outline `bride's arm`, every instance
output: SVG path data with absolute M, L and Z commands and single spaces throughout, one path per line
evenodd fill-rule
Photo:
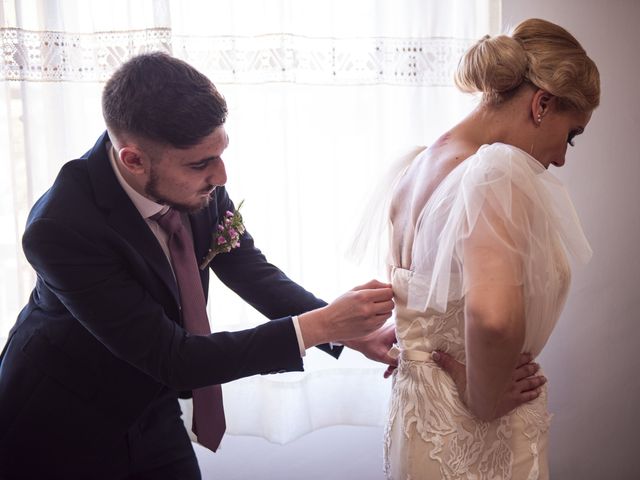
M 513 227 L 523 222 L 524 209 L 513 207 L 512 214 L 521 216 L 514 224 L 513 217 L 505 220 L 502 213 L 485 205 L 469 236 L 463 243 L 463 272 L 465 287 L 465 317 L 466 367 L 467 385 L 464 400 L 471 411 L 480 419 L 491 420 L 498 416 L 498 404 L 511 384 L 512 375 L 523 347 L 525 335 L 525 304 L 523 290 L 523 246 L 526 242 Z
M 483 285 L 472 289 L 467 293 L 465 309 L 466 331 L 467 387 L 465 394 L 465 402 L 474 415 L 483 420 L 492 420 L 499 416 L 498 406 L 511 384 L 513 372 L 517 366 L 524 340 L 525 328 L 522 286 L 511 286 Z
M 539 180 L 527 163 L 504 146 L 497 145 L 481 149 L 469 162 L 458 178 L 448 187 L 452 192 L 450 210 L 443 210 L 448 215 L 446 223 L 438 235 L 438 244 L 429 296 L 436 295 L 438 301 L 462 297 L 465 305 L 465 342 L 466 352 L 465 387 L 459 394 L 473 413 L 481 419 L 490 420 L 504 414 L 505 398 L 513 398 L 514 373 L 517 369 L 519 356 L 525 343 L 526 326 L 525 307 L 529 299 L 525 297 L 532 287 L 536 292 L 545 287 L 546 255 L 549 251 L 546 219 L 547 214 L 538 186 Z M 531 394 L 537 396 L 540 383 L 537 378 L 524 383 L 538 383 Z

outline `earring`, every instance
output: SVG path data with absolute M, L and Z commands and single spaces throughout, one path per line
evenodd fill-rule
M 537 116 L 537 120 L 538 124 L 540 124 L 542 119 L 541 116 L 540 112 Z

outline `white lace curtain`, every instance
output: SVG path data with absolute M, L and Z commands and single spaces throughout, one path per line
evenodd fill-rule
M 33 286 L 34 276 L 21 251 L 20 240 L 29 208 L 50 184 L 62 164 L 86 151 L 104 129 L 100 109 L 101 88 L 115 68 L 135 53 L 163 49 L 193 64 L 211 78 L 228 100 L 230 146 L 225 156 L 229 175 L 228 189 L 235 201 L 245 199 L 244 213 L 249 229 L 270 260 L 311 291 L 328 300 L 371 277 L 376 271 L 349 263 L 343 255 L 365 201 L 384 169 L 398 154 L 417 144 L 427 144 L 469 110 L 473 100 L 456 92 L 451 78 L 459 57 L 470 42 L 499 26 L 499 0 L 272 0 L 108 0 L 6 0 L 0 3 L 2 54 L 0 60 L 0 166 L 5 174 L 0 177 L 0 338 L 5 337 Z M 311 351 L 305 361 L 307 372 L 245 379 L 224 386 L 229 433 L 259 435 L 277 442 L 286 442 L 316 428 L 335 424 L 380 425 L 385 415 L 389 384 L 381 378 L 383 368 L 348 350 L 338 362 L 319 351 Z M 213 329 L 243 329 L 265 320 L 215 281 L 210 296 Z

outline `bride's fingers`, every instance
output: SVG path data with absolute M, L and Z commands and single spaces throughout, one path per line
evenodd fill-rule
M 538 371 L 540 367 L 537 363 L 526 363 L 516 368 L 515 372 L 514 370 L 513 380 L 517 382 L 528 377 L 535 375 Z
M 532 362 L 534 356 L 530 353 L 526 352 L 521 354 L 520 355 L 517 365 L 517 369 L 527 364 Z
M 466 366 L 457 361 L 447 353 L 439 351 L 434 351 L 432 354 L 432 358 L 440 368 L 450 375 L 457 387 L 460 394 L 466 389 Z
M 525 393 L 537 390 L 539 390 L 547 381 L 546 377 L 542 376 L 531 376 L 533 377 L 526 378 L 518 382 L 518 388 L 521 393 Z
M 526 391 L 527 392 L 521 392 L 519 398 L 520 404 L 532 401 L 539 397 L 541 393 L 541 389 L 539 387 L 538 389 Z

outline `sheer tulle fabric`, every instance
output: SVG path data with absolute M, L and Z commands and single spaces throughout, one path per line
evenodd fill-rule
M 448 303 L 459 300 L 473 287 L 492 282 L 509 285 L 523 285 L 526 302 L 527 331 L 525 349 L 537 355 L 550 335 L 564 303 L 568 283 L 569 269 L 563 250 L 570 252 L 581 262 L 587 262 L 591 255 L 591 250 L 581 228 L 576 212 L 562 183 L 530 155 L 513 146 L 498 143 L 484 146 L 450 173 L 434 192 L 419 216 L 412 253 L 412 277 L 409 283 L 408 308 L 420 311 L 430 308 L 440 312 L 446 311 Z M 487 257 L 500 264 L 495 270 L 499 275 L 484 276 L 482 269 L 474 268 L 480 255 L 485 262 Z
M 350 243 L 346 252 L 346 257 L 357 264 L 363 264 L 375 270 L 387 271 L 389 266 L 393 261 L 389 254 L 390 250 L 389 225 L 389 214 L 391 195 L 399 180 L 420 152 L 424 151 L 425 147 L 421 146 L 416 146 L 400 156 L 390 165 L 373 190 L 360 215 L 361 220 L 356 227 Z

